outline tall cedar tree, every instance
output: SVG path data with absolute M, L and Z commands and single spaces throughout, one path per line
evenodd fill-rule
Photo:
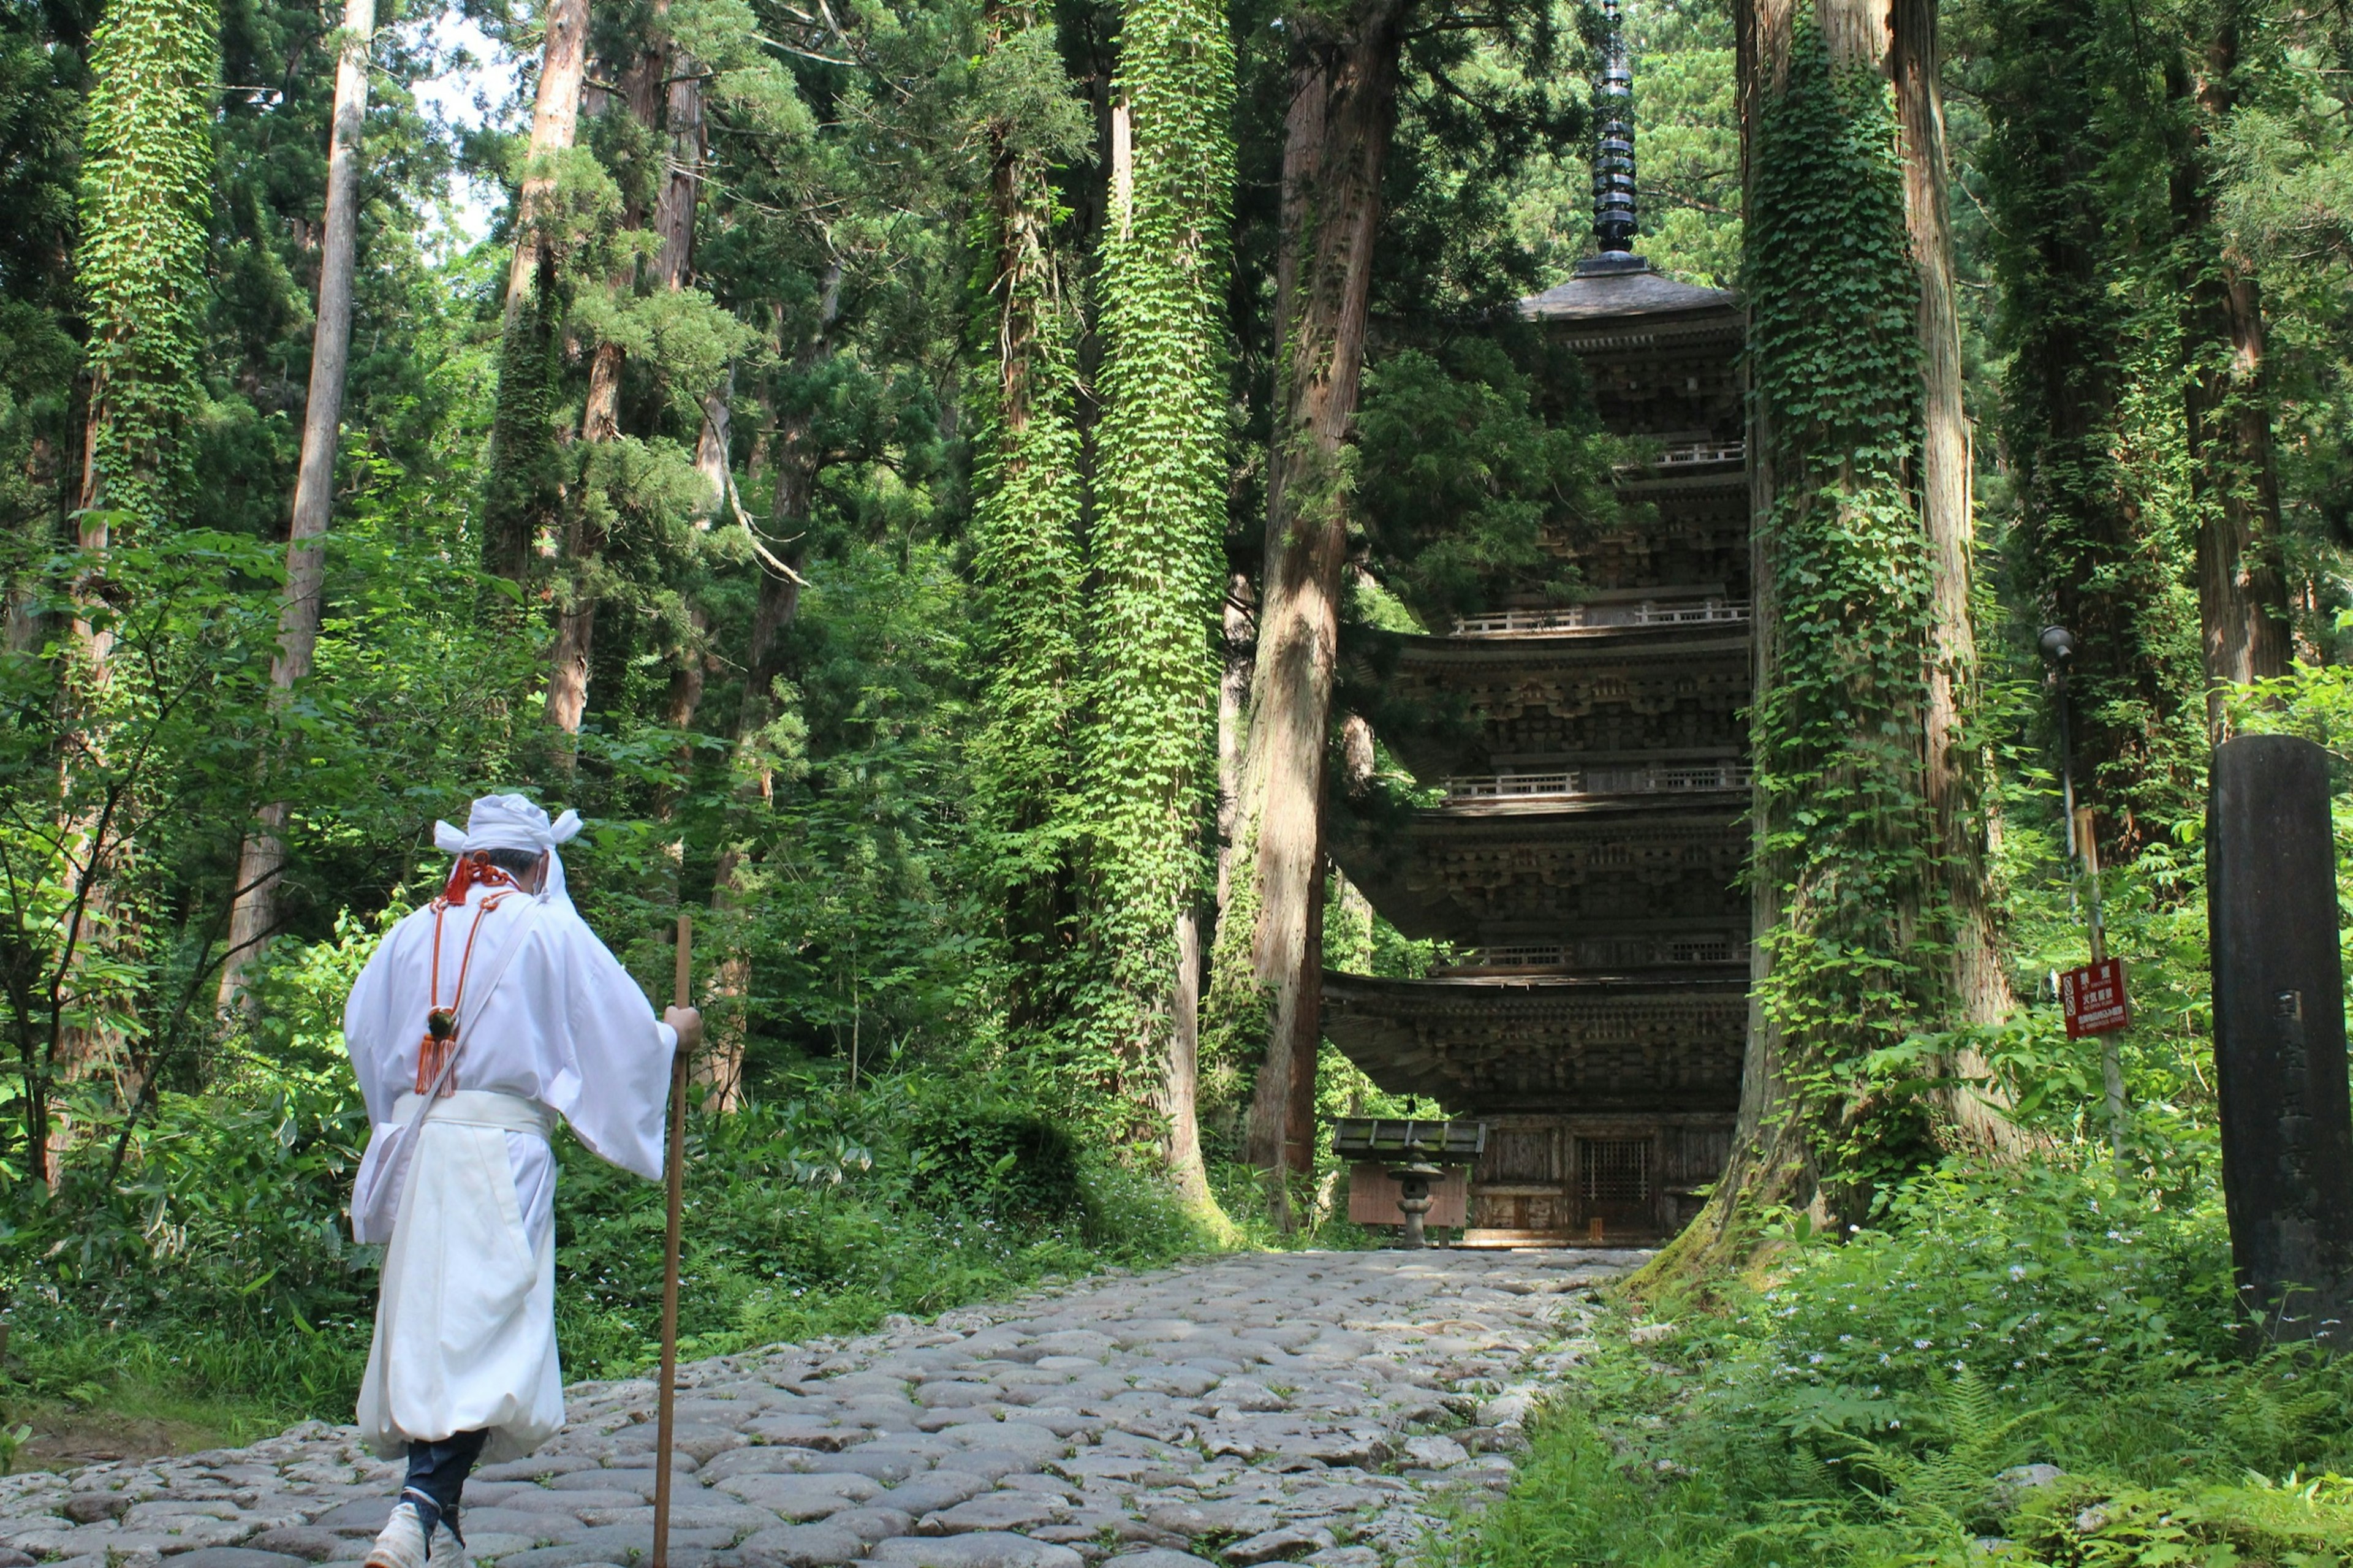
M 274 705 L 282 707 L 288 693 L 310 674 L 318 639 L 325 572 L 325 535 L 329 527 L 351 336 L 353 280 L 356 247 L 360 139 L 367 105 L 369 53 L 375 21 L 375 0 L 345 0 L 330 142 L 314 336 L 305 404 L 300 463 L 292 503 L 280 647 L 270 672 Z M 279 880 L 286 864 L 285 833 L 290 805 L 281 799 L 262 805 L 241 847 L 227 951 L 216 995 L 224 1009 L 236 1001 L 247 966 L 277 929 Z
M 213 156 L 210 102 L 219 69 L 214 11 L 199 0 L 128 0 L 111 11 L 93 38 L 93 88 L 88 106 L 77 273 L 89 308 L 90 390 L 79 502 L 140 526 L 161 524 L 171 514 L 188 477 L 185 431 L 197 401 Z M 110 520 L 102 516 L 85 521 L 84 547 L 100 557 L 107 546 Z
M 668 294 L 686 288 L 694 208 L 691 170 L 688 171 L 683 201 L 674 194 L 666 122 L 674 106 L 683 117 L 696 114 L 699 82 L 691 61 L 681 61 L 667 33 L 668 0 L 654 0 L 651 31 L 633 39 L 612 90 L 591 95 L 603 113 L 624 117 L 609 134 L 628 148 L 629 178 L 625 182 L 618 232 L 627 237 L 657 226 L 657 247 L 649 259 L 631 246 L 606 284 L 616 301 L 627 301 L 643 285 Z M 547 718 L 561 732 L 578 735 L 587 710 L 607 536 L 598 508 L 583 492 L 567 499 L 561 542 L 554 637 L 549 653 Z M 623 380 L 629 352 L 615 336 L 603 335 L 590 352 L 579 437 L 590 451 L 622 436 Z M 560 754 L 569 760 L 577 752 L 567 745 Z M 649 157 L 659 144 L 662 156 Z
M 1314 1083 L 1320 1036 L 1324 778 L 1351 513 L 1345 450 L 1360 397 L 1385 163 L 1396 123 L 1399 60 L 1411 0 L 1357 0 L 1334 12 L 1294 6 L 1285 16 L 1291 56 L 1276 267 L 1276 394 L 1270 448 L 1264 559 L 1247 731 L 1230 830 L 1235 855 L 1210 986 L 1217 1015 L 1262 1013 L 1266 1048 L 1249 1114 L 1245 1157 L 1268 1173 L 1304 1173 L 1313 1167 Z M 1272 1186 L 1278 1208 L 1287 1213 L 1287 1181 Z
M 497 395 L 481 531 L 484 565 L 517 584 L 528 581 L 536 541 L 559 526 L 561 501 L 557 452 L 552 430 L 561 320 L 557 293 L 560 248 L 556 212 L 563 165 L 575 142 L 587 61 L 588 0 L 546 0 L 541 62 L 526 161 L 515 206 L 515 251 L 504 296 Z
M 1063 69 L 1053 30 L 1027 5 L 992 5 L 984 18 L 987 44 L 978 86 L 990 158 L 976 282 L 975 402 L 980 416 L 976 440 L 972 563 L 981 619 L 982 714 L 972 753 L 976 815 L 988 840 L 985 858 L 1005 934 L 1008 1021 L 1018 1040 L 1034 1039 L 1054 1018 L 1054 978 L 1063 967 L 1073 890 L 1069 835 L 1084 560 L 1082 537 L 1084 474 L 1076 412 L 1075 319 L 1056 232 L 1055 169 L 1086 151 L 1090 127 Z
M 2000 446 L 2015 486 L 2017 516 L 2012 576 L 2034 611 L 2074 630 L 2078 642 L 2071 679 L 2073 751 L 2081 795 L 2094 807 L 2099 852 L 2111 863 L 2127 860 L 2198 809 L 2206 751 L 2197 603 L 2175 500 L 2134 410 L 2155 400 L 2137 384 L 2153 374 L 2151 342 L 2169 345 L 2178 335 L 2152 316 L 2172 307 L 2171 276 L 2160 278 L 2163 217 L 2143 189 L 2150 94 L 2134 69 L 2133 20 L 2109 0 L 1999 0 L 1986 8 L 1975 83 L 1990 123 L 1979 161 L 1991 224 L 1991 257 L 2000 289 L 1996 342 L 2008 353 L 2000 391 Z
M 1925 788 L 1931 816 L 1945 936 L 1949 942 L 1946 979 L 1957 1020 L 1978 1026 L 2000 1024 L 2016 1009 L 1988 894 L 1989 843 L 1983 795 L 1992 768 L 1979 724 L 1980 679 L 1973 616 L 1976 530 L 1971 468 L 1974 442 L 1964 402 L 1964 371 L 1949 200 L 1937 0 L 1890 0 L 1885 70 L 1893 87 L 1901 155 L 1906 233 L 1915 274 L 1921 434 L 1915 484 L 1920 517 L 1932 563 L 1926 705 L 1923 723 Z M 1976 1087 L 1988 1079 L 1987 1065 L 1974 1047 L 1965 1047 L 1952 1065 L 1961 1084 L 1943 1096 L 1949 1116 L 1971 1142 L 2015 1152 L 2019 1142 L 2010 1123 Z
M 2244 258 L 2228 242 L 2216 216 L 2221 175 L 2214 144 L 2226 132 L 2243 91 L 2241 80 L 2257 22 L 2247 0 L 2211 0 L 2191 9 L 2189 47 L 2167 58 L 2167 89 L 2173 111 L 2172 203 L 2176 222 L 2186 375 L 2184 399 L 2192 497 L 2197 511 L 2197 572 L 2209 691 L 2209 729 L 2218 742 L 2223 734 L 2227 689 L 2285 674 L 2292 658 L 2278 486 L 2265 379 L 2265 332 L 2260 284 Z
M 1758 774 L 1752 882 L 1758 954 L 1749 1055 L 1732 1160 L 1704 1211 L 1661 1261 L 1670 1270 L 1728 1255 L 1745 1245 L 1758 1207 L 1824 1199 L 1841 1215 L 1866 1203 L 1875 1179 L 1916 1153 L 1917 1110 L 1860 1098 L 1851 1074 L 1872 1050 L 1899 1043 L 1925 1020 L 1941 988 L 1928 949 L 1936 939 L 1936 846 L 1925 769 L 1936 564 L 1910 477 L 1922 444 L 1918 279 L 1910 247 L 1894 100 L 1884 74 L 1888 12 L 1875 0 L 1753 0 L 1740 12 L 1752 471 L 1759 671 L 1752 743 Z M 1828 232 L 1837 246 L 1802 243 Z
M 1089 719 L 1083 745 L 1082 885 L 1088 973 L 1079 1012 L 1080 1071 L 1118 1096 L 1156 1139 L 1184 1196 L 1198 1207 L 1210 1206 L 1196 1120 L 1198 1047 L 1198 907 L 1205 879 L 1218 663 L 1212 648 L 1223 597 L 1228 342 L 1224 309 L 1234 171 L 1231 129 L 1236 61 L 1226 8 L 1215 0 L 1133 0 L 1123 8 L 1120 69 L 1113 98 L 1113 184 L 1103 246 L 1101 419 L 1084 687 Z
M 68 899 L 62 939 L 73 994 L 56 1013 L 78 1021 L 52 1031 L 50 1068 L 70 1077 L 94 1069 L 122 1043 L 103 1016 L 115 1009 L 97 955 L 136 938 L 121 917 L 121 876 L 130 858 L 135 805 L 105 788 L 111 710 L 132 697 L 113 679 L 114 614 L 104 585 L 110 552 L 130 532 L 160 531 L 186 500 L 189 431 L 198 403 L 213 168 L 212 106 L 220 72 L 216 11 L 202 0 L 122 0 L 93 36 L 93 83 L 85 122 L 77 274 L 89 312 L 89 404 L 81 463 L 79 602 L 61 712 L 64 795 L 59 815 Z M 37 1165 L 54 1137 L 33 1140 Z M 47 1121 L 46 1107 L 30 1107 L 34 1125 Z
M 575 492 L 565 497 L 557 571 L 554 639 L 550 648 L 546 709 L 549 721 L 566 735 L 578 735 L 586 715 L 598 609 L 600 559 L 607 541 L 585 497 Z M 669 51 L 658 35 L 635 38 L 610 89 L 599 89 L 590 94 L 590 104 L 598 113 L 626 118 L 611 133 L 635 149 L 647 143 L 660 125 Z M 621 436 L 621 395 L 627 352 L 620 342 L 603 336 L 591 348 L 579 432 L 580 441 L 591 449 Z M 617 231 L 624 236 L 639 234 L 648 225 L 654 193 L 639 168 L 624 188 Z M 624 249 L 622 261 L 606 286 L 624 298 L 636 288 L 641 260 L 634 247 Z M 568 745 L 558 753 L 568 762 L 577 753 Z

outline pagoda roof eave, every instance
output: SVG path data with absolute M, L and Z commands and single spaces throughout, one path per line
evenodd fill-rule
M 1696 756 L 1740 749 L 1746 729 L 1737 714 L 1751 700 L 1752 642 L 1747 628 L 1736 623 L 1705 627 L 1631 627 L 1496 636 L 1439 636 L 1380 633 L 1352 639 L 1345 669 L 1351 705 L 1366 714 L 1392 753 L 1423 784 L 1499 771 L 1499 759 L 1597 757 L 1638 752 Z
M 1497 818 L 1539 818 L 1566 824 L 1591 815 L 1619 812 L 1630 805 L 1648 805 L 1664 796 L 1679 802 L 1688 800 L 1736 812 L 1745 808 L 1752 792 L 1748 785 L 1728 787 L 1567 797 L 1535 796 L 1473 799 L 1450 803 L 1417 813 L 1417 825 L 1472 821 Z
M 1334 812 L 1329 842 L 1334 859 L 1383 915 L 1408 937 L 1478 943 L 1504 930 L 1546 929 L 1567 935 L 1607 932 L 1631 919 L 1679 919 L 1713 927 L 1746 908 L 1735 886 L 1746 850 L 1745 791 L 1694 791 L 1679 794 L 1499 802 L 1422 811 L 1386 820 Z
M 1392 1093 L 1430 1096 L 1458 1115 L 1504 1112 L 1732 1112 L 1737 1106 L 1748 1003 L 1746 975 L 1735 967 L 1689 978 L 1641 974 L 1388 979 L 1326 971 L 1324 976 L 1324 1033 L 1379 1087 Z
M 1680 660 L 1722 658 L 1746 661 L 1752 640 L 1745 626 L 1735 622 L 1703 629 L 1672 626 L 1613 626 L 1560 631 L 1474 635 L 1419 634 L 1366 630 L 1359 634 L 1368 645 L 1394 647 L 1400 664 L 1449 664 L 1572 665 L 1622 661 L 1630 658 Z
M 1600 325 L 1619 320 L 1704 315 L 1736 312 L 1740 302 L 1734 292 L 1683 283 L 1644 267 L 1578 276 L 1517 302 L 1524 320 Z

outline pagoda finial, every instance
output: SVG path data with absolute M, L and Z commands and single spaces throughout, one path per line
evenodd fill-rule
M 1633 111 L 1631 77 L 1619 0 L 1602 0 L 1606 34 L 1604 69 L 1596 105 L 1600 123 L 1593 167 L 1594 231 L 1601 253 L 1631 253 L 1637 227 Z

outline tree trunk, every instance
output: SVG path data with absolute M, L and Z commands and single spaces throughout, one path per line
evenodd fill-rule
M 1991 130 L 1980 156 L 2002 311 L 2002 454 L 2019 496 L 2019 554 L 2028 591 L 2077 637 L 2070 680 L 2077 798 L 2095 807 L 2095 836 L 2104 862 L 2125 863 L 2200 808 L 2208 753 L 2192 544 L 2173 531 L 2170 464 L 2138 461 L 2147 402 L 2131 395 L 2179 310 L 2170 267 L 2139 248 L 2140 223 L 2121 217 L 2105 174 L 2139 128 L 2116 126 L 2109 105 L 2134 87 L 2135 64 L 2114 47 L 2101 0 L 2010 0 L 1992 9 L 1983 98 Z
M 1164 1059 L 1158 1109 L 1165 1131 L 1160 1151 L 1162 1165 L 1171 1178 L 1180 1203 L 1221 1232 L 1230 1235 L 1230 1226 L 1209 1187 L 1199 1134 L 1198 1106 L 1198 1027 L 1202 956 L 1198 915 L 1190 910 L 1180 915 L 1176 933 L 1177 962 L 1173 1043 Z
M 1905 216 L 1920 289 L 1916 316 L 1923 389 L 1920 507 L 1933 569 L 1927 707 L 1925 720 L 1926 789 L 1936 828 L 1951 924 L 1949 976 L 1959 1021 L 1980 1026 L 2002 1022 L 2017 1010 L 1987 897 L 1988 849 L 1982 818 L 1985 757 L 1968 734 L 1977 702 L 1978 661 L 1972 618 L 1973 550 L 1972 434 L 1965 405 L 1960 331 L 1956 300 L 1936 0 L 1892 0 L 1889 63 L 1903 143 Z M 2020 1148 L 2015 1127 L 1988 1101 L 1989 1070 L 1980 1053 L 1968 1047 L 1950 1064 L 1961 1083 L 1947 1097 L 1947 1111 L 1968 1142 L 2011 1153 Z
M 1242 900 L 1252 928 L 1219 933 L 1229 970 L 1219 988 L 1235 997 L 1260 988 L 1267 1007 L 1266 1055 L 1252 1095 L 1245 1156 L 1269 1173 L 1313 1169 L 1314 1060 L 1320 1042 L 1322 810 L 1350 507 L 1342 458 L 1359 399 L 1382 172 L 1394 124 L 1398 59 L 1409 0 L 1359 0 L 1337 30 L 1318 25 L 1314 13 L 1295 13 L 1277 279 L 1280 410 L 1270 454 L 1268 527 L 1248 737 L 1236 822 L 1252 886 Z
M 331 138 L 314 339 L 288 549 L 288 577 L 271 677 L 273 707 L 311 671 L 320 626 L 324 562 L 351 333 L 360 142 L 368 94 L 368 60 L 375 23 L 375 0 L 345 0 Z M 227 952 L 218 982 L 217 1003 L 225 1010 L 236 1000 L 247 965 L 275 930 L 289 803 L 265 804 L 243 842 L 234 890 Z
M 586 82 L 588 12 L 586 0 L 547 0 L 542 64 L 536 89 L 526 172 L 518 192 L 517 216 L 518 241 L 503 306 L 509 316 L 536 289 L 547 240 L 533 229 L 556 187 L 556 174 L 547 160 L 575 145 L 583 88 Z
M 1217 906 L 1217 931 L 1222 931 L 1229 910 L 1250 687 L 1255 658 L 1255 574 L 1244 568 L 1229 571 L 1222 620 L 1223 666 L 1219 688 L 1218 721 L 1219 771 Z
M 1076 886 L 1067 808 L 1076 761 L 1075 708 L 1084 564 L 1082 454 L 1076 422 L 1075 323 L 1055 230 L 1054 126 L 1017 118 L 1020 105 L 1008 102 L 991 120 L 985 290 L 973 402 L 981 424 L 975 441 L 973 571 L 978 611 L 976 640 L 985 674 L 972 764 L 974 819 L 983 836 L 1003 947 L 1007 1029 L 1023 1049 L 1047 1045 L 1063 1022 L 1069 930 Z M 1056 37 L 1026 4 L 990 5 L 983 21 L 992 59 Z M 1167 1096 L 1189 1119 L 1194 1095 L 1190 1083 Z M 1181 1148 L 1189 1127 L 1163 1146 Z
M 1121 8 L 1120 68 L 1113 114 L 1113 181 L 1101 248 L 1102 423 L 1097 426 L 1092 574 L 1085 602 L 1084 726 L 1078 769 L 1083 982 L 1072 1027 L 1138 1132 L 1160 1125 L 1163 1099 L 1196 1024 L 1176 1016 L 1196 994 L 1179 953 L 1180 931 L 1208 889 L 1214 811 L 1218 632 L 1229 475 L 1227 302 L 1234 170 L 1230 121 L 1236 84 L 1232 19 L 1221 0 L 1127 0 Z
M 2184 259 L 2182 323 L 2187 371 L 2184 403 L 2190 457 L 2191 494 L 2198 518 L 2197 568 L 2211 734 L 2217 743 L 2226 737 L 2228 689 L 2284 675 L 2291 666 L 2291 626 L 2281 547 L 2281 519 L 2264 366 L 2264 326 L 2258 282 L 2226 242 L 2215 209 L 2221 176 L 2212 145 L 2235 111 L 2243 22 L 2237 0 L 2222 0 L 2214 32 L 2199 57 L 2168 69 L 2168 85 L 2187 124 L 2172 178 L 2176 220 Z
M 726 946 L 713 970 L 710 994 L 714 1005 L 704 1066 L 697 1072 L 706 1085 L 705 1109 L 715 1112 L 739 1104 L 749 1021 L 744 1012 L 752 978 L 750 954 L 740 931 L 754 805 L 771 801 L 774 783 L 764 761 L 739 779 L 733 818 L 715 867 L 711 907 Z M 774 717 L 774 687 L 782 671 L 777 655 L 784 635 L 797 617 L 800 594 L 801 538 L 784 543 L 786 573 L 763 565 L 744 654 L 745 689 L 738 712 L 735 739 L 740 763 Z M 820 458 L 810 447 L 807 415 L 795 413 L 781 419 L 773 447 L 775 475 L 769 525 L 772 533 L 792 527 L 805 539 Z M 843 269 L 838 259 L 830 265 L 820 291 L 817 321 L 791 357 L 794 375 L 807 376 L 829 351 L 840 310 Z
M 727 511 L 733 489 L 732 464 L 732 403 L 733 374 L 732 367 L 719 385 L 702 398 L 702 419 L 695 451 L 695 468 L 704 485 L 703 511 L 699 521 L 706 528 L 712 518 Z
M 665 111 L 683 114 L 690 122 L 683 132 L 671 127 L 672 149 L 650 213 L 659 239 L 653 282 L 672 292 L 686 286 L 696 189 L 695 171 L 675 169 L 676 144 L 681 133 L 698 148 L 702 132 L 700 76 L 659 37 L 649 41 L 620 78 L 619 96 L 631 115 L 649 130 L 659 131 Z M 558 605 L 546 702 L 549 719 L 563 734 L 577 736 L 585 721 L 598 607 L 596 580 L 605 537 L 573 507 L 566 517 L 561 562 L 565 582 Z M 590 447 L 615 439 L 620 435 L 619 401 L 627 355 L 617 344 L 603 341 L 593 352 L 581 428 L 582 442 Z M 624 209 L 622 228 L 632 233 L 646 228 L 649 213 L 634 201 Z M 614 289 L 627 292 L 637 287 L 638 268 L 634 262 L 611 279 Z M 657 0 L 656 27 L 667 18 L 667 0 Z M 577 758 L 576 747 L 567 746 L 559 755 L 567 764 Z M 675 58 L 684 69 L 676 80 L 669 77 Z
M 560 479 L 552 470 L 554 358 L 557 334 L 557 253 L 553 240 L 539 223 L 556 188 L 555 156 L 574 146 L 586 66 L 587 0 L 547 0 L 544 37 L 526 166 L 516 204 L 517 245 L 504 301 L 500 376 L 491 443 L 490 474 L 484 504 L 483 553 L 486 569 L 519 584 L 528 580 L 536 539 L 555 525 L 562 501 Z
M 699 193 L 708 161 L 708 129 L 702 110 L 703 68 L 681 48 L 674 58 L 666 119 L 671 140 L 667 179 L 657 214 L 657 228 L 665 237 L 657 265 L 659 275 L 682 288 L 691 274 L 692 239 Z M 705 485 L 703 527 L 714 517 L 729 511 L 734 493 L 732 466 L 732 404 L 735 371 L 731 363 L 721 382 L 702 397 L 702 419 L 695 450 L 695 466 Z
M 1635 1279 L 1637 1292 L 1651 1282 L 1709 1275 L 1738 1263 L 1749 1245 L 1757 1211 L 1813 1201 L 1815 1180 L 1810 1151 L 1795 1118 L 1775 1114 L 1789 1100 L 1784 1037 L 1760 1000 L 1774 973 L 1774 949 L 1765 939 L 1781 921 L 1789 858 L 1770 829 L 1769 801 L 1760 784 L 1751 814 L 1751 984 L 1741 1094 L 1729 1160 L 1702 1211 Z M 1755 223 L 1759 129 L 1767 105 L 1785 91 L 1794 39 L 1794 0 L 1736 0 L 1734 8 L 1745 224 Z M 1773 410 L 1752 395 L 1746 399 L 1754 663 L 1757 691 L 1766 690 L 1780 667 L 1781 642 L 1778 583 L 1767 521 L 1774 516 L 1778 494 Z M 1744 301 L 1753 328 L 1755 301 Z
M 1903 178 L 1883 161 L 1893 131 L 1883 97 L 1864 85 L 1884 69 L 1891 40 L 1885 0 L 1818 1 L 1809 16 L 1819 34 L 1800 32 L 1791 0 L 1749 0 L 1737 10 L 1749 292 L 1747 355 L 1757 694 L 1751 718 L 1757 777 L 1751 875 L 1754 931 L 1749 1039 L 1732 1154 L 1703 1212 L 1646 1272 L 1646 1281 L 1704 1272 L 1738 1259 L 1773 1208 L 1808 1206 L 1839 1218 L 1862 1206 L 1883 1163 L 1925 1154 L 1915 1105 L 1876 1101 L 1844 1086 L 1856 1065 L 1921 1027 L 1947 987 L 1920 959 L 1941 846 L 1926 779 L 1927 728 L 1940 564 L 1905 456 L 1922 434 L 1917 271 L 1903 258 L 1910 220 Z M 1850 243 L 1822 249 L 1793 242 L 1827 226 Z
M 126 705 L 118 682 L 106 579 L 114 548 L 169 525 L 186 496 L 190 468 L 185 432 L 198 405 L 215 153 L 212 124 L 221 75 L 217 6 L 202 0 L 117 0 L 95 31 L 90 54 L 90 89 L 84 104 L 75 280 L 87 307 L 89 399 L 83 432 L 73 641 L 59 673 L 56 738 L 58 795 L 47 893 L 64 901 L 65 940 L 55 954 L 47 1059 L 27 1073 L 33 1165 L 52 1184 L 69 1134 L 62 1120 L 48 1121 L 50 1077 L 89 1078 L 111 1068 L 121 1091 L 136 1093 L 129 1023 L 142 939 L 129 887 L 135 829 L 150 792 L 140 746 L 115 752 L 115 727 Z
M 566 737 L 577 737 L 584 723 L 596 616 L 594 574 L 603 542 L 600 533 L 575 512 L 566 518 L 561 557 L 564 584 L 557 602 L 555 636 L 551 646 L 545 709 L 549 721 Z M 560 763 L 568 768 L 576 761 L 576 746 L 565 745 L 558 753 Z
M 685 289 L 691 281 L 695 220 L 707 150 L 707 133 L 702 107 L 703 70 L 690 54 L 673 45 L 668 52 L 662 126 L 669 142 L 664 177 L 655 207 L 654 227 L 661 241 L 654 259 L 654 277 L 660 287 L 675 291 Z M 657 13 L 667 13 L 666 0 Z

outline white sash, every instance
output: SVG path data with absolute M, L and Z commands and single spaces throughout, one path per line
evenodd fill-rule
M 434 1100 L 422 1118 L 435 1122 L 493 1128 L 549 1140 L 558 1121 L 554 1112 L 538 1102 L 520 1096 L 495 1091 L 459 1089 Z M 413 1118 L 424 1099 L 412 1091 L 401 1093 L 393 1109 L 396 1121 Z

